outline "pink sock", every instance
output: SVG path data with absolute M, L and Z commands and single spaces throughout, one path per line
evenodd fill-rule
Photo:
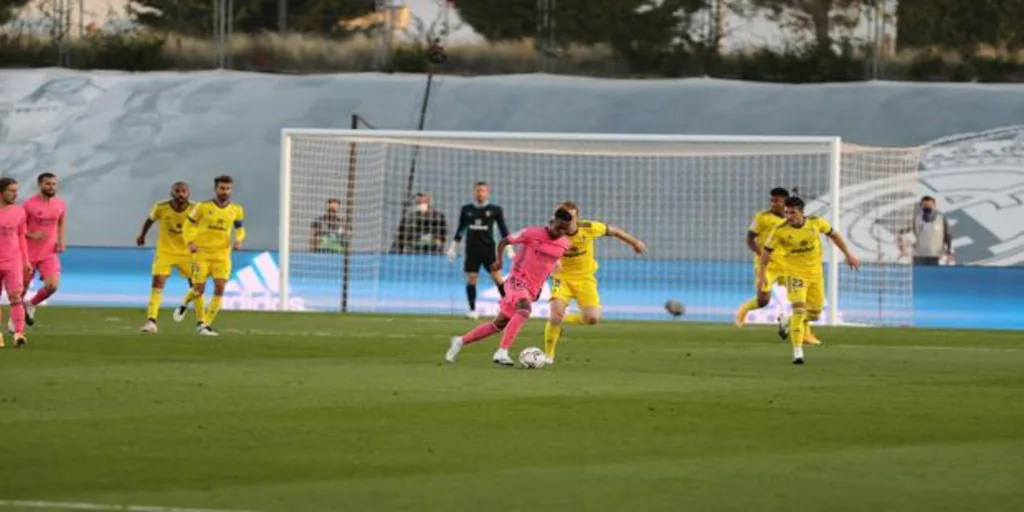
M 37 306 L 48 298 L 53 294 L 53 290 L 46 286 L 42 287 L 44 288 L 39 289 L 30 301 L 33 306 Z
M 509 321 L 504 331 L 500 344 L 500 348 L 504 349 L 508 349 L 514 344 L 519 331 L 528 319 L 530 314 L 529 311 L 522 310 L 518 310 L 514 316 Z
M 463 343 L 467 345 L 486 338 L 500 331 L 492 322 L 486 322 L 488 323 L 481 324 L 471 330 L 462 336 Z
M 12 321 L 15 333 L 20 334 L 24 333 L 25 317 L 25 308 L 23 303 L 19 302 L 10 306 L 11 316 Z

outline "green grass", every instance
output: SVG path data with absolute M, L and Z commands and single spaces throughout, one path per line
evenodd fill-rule
M 440 364 L 449 336 L 473 325 L 463 320 L 437 318 L 223 313 L 220 339 L 201 338 L 164 316 L 161 335 L 136 335 L 140 311 L 42 309 L 26 350 L 0 350 L 0 510 L 16 510 L 1 500 L 34 500 L 262 510 L 668 510 L 1024 510 L 1024 333 L 862 329 L 819 330 L 827 345 L 807 348 L 808 365 L 791 366 L 789 348 L 767 329 L 676 323 L 612 323 L 571 330 L 562 344 L 559 364 L 535 372 L 491 367 L 492 340 L 467 348 L 457 366 Z M 541 345 L 539 320 L 525 327 L 518 346 Z

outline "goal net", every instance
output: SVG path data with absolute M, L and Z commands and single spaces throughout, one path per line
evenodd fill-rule
M 919 150 L 870 148 L 841 144 L 835 137 L 654 136 L 286 129 L 282 138 L 280 235 L 281 305 L 290 309 L 394 313 L 462 314 L 468 311 L 462 249 L 454 264 L 442 252 L 457 228 L 461 206 L 472 202 L 475 182 L 489 183 L 492 203 L 502 206 L 509 230 L 546 223 L 556 204 L 569 199 L 580 205 L 582 218 L 598 220 L 630 232 L 648 243 L 648 254 L 638 257 L 627 245 L 609 237 L 596 242 L 602 307 L 607 318 L 667 320 L 664 304 L 672 298 L 686 305 L 686 320 L 730 321 L 737 306 L 754 294 L 753 256 L 744 243 L 751 216 L 768 207 L 769 191 L 776 186 L 795 190 L 808 203 L 806 214 L 825 216 L 841 231 L 864 263 L 860 273 L 848 270 L 834 251 L 826 250 L 827 305 L 822 322 L 877 325 L 908 325 L 913 321 L 912 267 L 897 257 L 896 232 L 909 223 L 916 200 Z M 481 268 L 477 309 L 483 315 L 496 312 L 499 294 L 487 272 Z M 772 322 L 788 308 L 784 290 L 776 289 L 771 305 L 750 314 L 749 322 Z M 414 208 L 414 195 L 430 195 L 428 215 Z M 545 316 L 550 289 L 546 286 L 534 311 Z

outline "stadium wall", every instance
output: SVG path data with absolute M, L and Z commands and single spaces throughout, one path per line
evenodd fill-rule
M 58 169 L 70 210 L 69 241 L 72 245 L 114 247 L 131 245 L 139 223 L 153 200 L 165 198 L 170 181 L 188 180 L 203 197 L 214 173 L 227 172 L 239 177 L 238 199 L 249 206 L 250 248 L 277 248 L 278 141 L 281 127 L 347 127 L 352 113 L 359 113 L 380 128 L 414 128 L 425 78 L 415 75 L 356 74 L 296 77 L 227 72 L 129 74 L 109 72 L 82 73 L 56 70 L 0 71 L 0 172 L 29 181 L 41 170 Z M 706 79 L 626 81 L 536 75 L 467 78 L 439 77 L 432 96 L 427 129 L 447 130 L 838 135 L 850 142 L 873 145 L 933 145 L 921 176 L 921 192 L 935 195 L 956 225 L 960 263 L 1015 266 L 1024 262 L 1024 227 L 1014 220 L 1024 217 L 1024 165 L 1023 130 L 1013 128 L 977 133 L 1019 123 L 1024 119 L 1024 85 L 869 83 L 810 85 L 760 84 Z M 506 203 L 513 226 L 533 219 Z M 460 205 L 441 204 L 450 217 Z M 395 212 L 404 198 L 393 197 Z M 631 225 L 639 233 L 652 230 Z

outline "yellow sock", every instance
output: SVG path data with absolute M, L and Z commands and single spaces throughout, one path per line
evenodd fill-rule
M 565 315 L 563 319 L 563 324 L 576 325 L 581 325 L 585 323 L 582 314 L 578 313 L 573 313 Z
M 218 295 L 214 295 L 211 300 L 208 308 L 206 312 L 205 319 L 206 325 L 212 325 L 221 307 L 222 300 L 222 296 Z
M 794 309 L 789 322 L 791 343 L 794 347 L 798 347 L 803 344 L 805 337 L 805 331 L 807 315 L 805 309 Z
M 553 359 L 556 353 L 556 347 L 562 333 L 562 327 L 554 325 L 549 322 L 545 324 L 544 339 L 544 350 L 547 356 Z
M 198 294 L 194 294 L 193 298 L 195 311 L 197 320 L 200 324 L 205 324 L 206 322 L 205 318 L 206 314 L 205 309 L 205 296 Z
M 147 309 L 147 319 L 154 320 L 154 321 L 158 318 L 159 310 L 162 302 L 163 290 L 162 288 L 152 288 L 150 294 Z

